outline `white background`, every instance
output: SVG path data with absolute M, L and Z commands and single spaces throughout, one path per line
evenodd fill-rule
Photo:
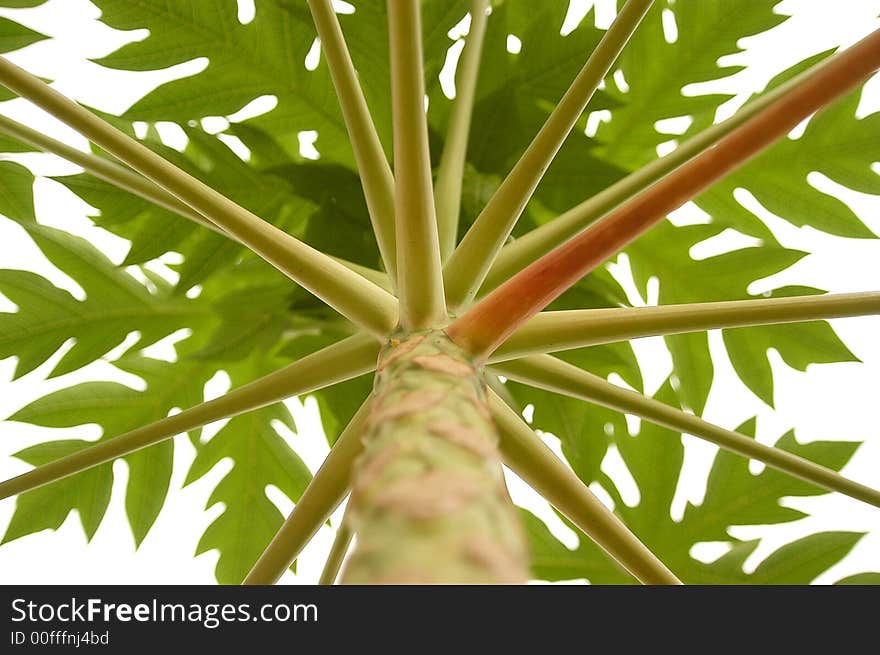
M 106 518 L 91 543 L 87 545 L 75 511 L 58 531 L 34 534 L 0 547 L 0 583 L 212 583 L 216 551 L 192 558 L 199 536 L 222 510 L 220 504 L 204 510 L 210 492 L 231 466 L 225 461 L 195 484 L 180 488 L 194 452 L 186 439 L 177 437 L 174 474 L 167 504 L 145 542 L 136 550 L 124 517 L 123 494 L 127 474 L 124 462 L 114 463 L 114 493 Z M 880 387 L 880 317 L 834 320 L 834 327 L 862 363 L 814 365 L 805 374 L 791 370 L 771 351 L 776 387 L 776 411 L 769 409 L 740 384 L 732 372 L 717 333 L 710 334 L 717 374 L 704 417 L 731 429 L 750 416 L 758 415 L 758 439 L 770 443 L 793 426 L 800 440 L 835 439 L 866 441 L 843 474 L 875 487 L 880 486 L 880 431 L 877 406 Z M 9 58 L 36 74 L 53 80 L 57 89 L 89 105 L 111 112 L 121 112 L 153 85 L 200 70 L 205 61 L 188 62 L 162 72 L 134 73 L 102 69 L 86 60 L 107 54 L 127 41 L 144 37 L 147 32 L 121 33 L 95 22 L 99 12 L 85 0 L 52 0 L 38 9 L 0 12 L 54 38 L 12 54 Z M 702 87 L 739 93 L 736 99 L 722 109 L 723 118 L 776 73 L 809 55 L 834 46 L 851 44 L 878 26 L 879 0 L 786 0 L 778 5 L 777 12 L 794 16 L 770 34 L 742 40 L 746 53 L 730 57 L 729 63 L 746 63 L 750 68 L 727 82 Z M 745 194 L 737 198 L 769 223 L 785 246 L 808 251 L 812 254 L 781 275 L 753 284 L 752 293 L 787 284 L 807 284 L 837 292 L 880 289 L 880 241 L 842 239 L 794 227 L 768 213 Z M 819 530 L 853 530 L 870 532 L 843 562 L 817 580 L 829 583 L 851 573 L 880 569 L 880 511 L 845 497 L 830 495 L 785 502 L 811 514 L 809 518 L 783 525 L 733 528 L 738 538 L 765 537 L 746 565 L 747 570 L 784 543 Z M 64 348 L 45 365 L 13 383 L 14 357 L 0 362 L 0 417 L 6 416 L 37 397 L 80 381 L 113 379 L 136 386 L 141 382 L 103 362 L 46 382 L 44 378 L 64 352 Z M 123 259 L 128 244 L 90 224 L 87 206 L 59 184 L 39 177 L 34 188 L 39 221 L 88 237 L 117 262 Z M 78 285 L 52 266 L 13 222 L 0 219 L 0 267 L 33 270 L 81 297 Z M 0 478 L 5 479 L 29 468 L 8 455 L 29 445 L 53 438 L 98 438 L 96 425 L 62 431 L 15 423 L 0 423 Z M 674 503 L 673 516 L 680 515 L 686 501 L 699 502 L 714 447 L 686 436 L 685 474 Z M 291 402 L 301 433 L 285 435 L 314 472 L 327 450 L 312 400 Z M 21 100 L 2 104 L 2 113 L 83 148 L 83 139 Z M 315 582 L 334 532 L 326 526 L 299 559 L 299 575 L 286 574 L 284 582 Z M 848 201 L 873 231 L 880 234 L 880 200 L 844 190 L 816 175 L 809 182 Z M 669 361 L 657 339 L 642 339 L 637 344 L 649 391 L 655 390 L 669 372 Z M 560 523 L 542 500 L 514 478 L 510 483 L 514 498 L 540 515 L 564 542 L 574 547 L 577 538 Z M 70 174 L 78 169 L 47 155 L 16 156 L 40 175 Z M 867 85 L 859 116 L 880 108 L 880 87 L 876 79 Z M 4 530 L 15 508 L 13 499 L 0 501 L 0 533 Z M 598 22 L 605 27 L 613 14 L 613 2 L 597 1 Z M 708 544 L 695 549 L 695 556 L 712 559 L 724 552 L 724 546 Z M 603 466 L 626 480 L 627 475 L 613 451 Z M 292 504 L 271 487 L 266 492 L 286 515 Z M 592 3 L 575 1 L 567 24 L 577 20 Z M 171 339 L 149 350 L 151 355 L 169 357 Z M 623 483 L 624 501 L 637 503 L 638 489 Z M 221 374 L 209 386 L 210 395 L 222 393 L 226 384 Z M 264 111 L 272 103 L 265 100 L 249 108 L 250 113 Z M 171 127 L 162 130 L 172 145 L 180 139 Z M 206 130 L 221 129 L 223 119 L 205 121 Z M 240 0 L 241 15 L 245 20 L 254 7 Z M 625 282 L 627 270 L 624 259 L 615 270 Z M 0 296 L 0 312 L 15 309 Z M 546 441 L 556 449 L 558 441 L 547 435 Z M 675 220 L 690 220 L 686 209 Z M 171 273 L 158 263 L 155 270 Z M 652 301 L 632 296 L 634 302 Z

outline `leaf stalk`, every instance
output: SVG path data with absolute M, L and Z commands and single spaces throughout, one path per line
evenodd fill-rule
M 860 292 L 854 293 L 787 297 L 655 306 L 541 312 L 518 330 L 490 356 L 490 361 L 502 361 L 533 354 L 547 353 L 650 336 L 677 334 L 714 329 L 724 329 L 880 314 L 880 292 Z
M 354 154 L 373 228 L 385 268 L 389 275 L 393 287 L 396 283 L 396 246 L 394 216 L 394 179 L 371 116 L 337 17 L 330 0 L 308 0 L 309 5 L 342 111 Z
M 450 326 L 448 333 L 461 346 L 478 358 L 486 357 L 520 326 L 587 274 L 673 211 L 779 139 L 814 112 L 863 82 L 880 66 L 880 29 L 847 50 L 835 56 L 784 95 L 728 133 L 711 148 L 702 152 L 568 241 L 540 258 L 478 302 Z
M 248 246 L 272 265 L 355 323 L 380 336 L 389 334 L 397 323 L 397 303 L 393 296 L 331 258 L 266 222 L 175 166 L 133 139 L 50 87 L 41 80 L 0 57 L 0 83 L 47 111 L 173 195 Z
M 139 450 L 209 423 L 263 407 L 295 395 L 306 393 L 367 373 L 375 368 L 379 347 L 376 341 L 365 335 L 355 335 L 307 356 L 281 369 L 218 397 L 124 434 L 112 437 L 0 483 L 0 499 L 5 498 L 31 490 Z
M 456 78 L 456 95 L 448 124 L 446 138 L 435 182 L 434 191 L 441 256 L 441 261 L 446 262 L 456 246 L 460 214 L 462 182 L 480 61 L 487 20 L 488 0 L 472 0 L 470 12 L 471 22 L 462 53 Z
M 472 300 L 482 283 L 498 252 L 511 232 L 546 171 L 601 82 L 607 74 L 654 0 L 627 0 L 616 18 L 543 126 L 469 229 L 445 266 L 444 273 L 447 305 L 452 312 Z
M 764 463 L 771 467 L 827 490 L 837 492 L 880 508 L 880 491 L 846 478 L 832 470 L 783 450 L 762 444 L 751 438 L 709 423 L 701 418 L 624 388 L 618 386 L 549 355 L 537 355 L 495 365 L 496 370 L 509 378 L 540 388 L 601 405 L 620 412 L 631 414 L 678 432 L 690 434 L 715 444 L 725 449 Z
M 400 302 L 400 323 L 406 329 L 413 330 L 436 327 L 446 318 L 436 217 L 433 195 L 426 114 L 424 105 L 425 91 L 422 57 L 420 6 L 419 0 L 389 0 L 388 7 L 392 85 L 392 104 L 394 123 L 394 155 L 398 285 Z
M 490 392 L 489 404 L 500 434 L 500 449 L 504 463 L 577 526 L 622 566 L 644 584 L 679 585 L 681 581 L 637 538 L 615 514 L 601 503 L 567 465 L 562 462 L 518 415 L 496 393 Z
M 342 501 L 349 487 L 352 469 L 355 461 L 363 450 L 362 435 L 368 421 L 372 397 L 368 397 L 347 425 L 291 513 L 244 580 L 243 585 L 259 585 L 274 584 L 293 563 L 298 555 Z

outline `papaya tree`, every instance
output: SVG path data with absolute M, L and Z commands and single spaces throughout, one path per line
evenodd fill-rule
M 225 507 L 203 535 L 198 551 L 220 550 L 216 576 L 221 583 L 270 584 L 277 581 L 338 506 L 348 499 L 321 581 L 360 584 L 503 583 L 584 578 L 593 583 L 808 583 L 842 558 L 858 540 L 858 534 L 823 531 L 784 545 L 747 574 L 742 565 L 758 544 L 731 536 L 730 526 L 782 523 L 803 516 L 780 499 L 834 492 L 880 508 L 880 491 L 839 474 L 859 444 L 840 441 L 799 442 L 789 432 L 771 446 L 755 440 L 753 422 L 729 430 L 701 418 L 714 373 L 705 332 L 719 329 L 738 377 L 763 401 L 774 402 L 769 347 L 794 367 L 853 359 L 825 319 L 880 314 L 880 292 L 834 293 L 790 285 L 753 299 L 748 285 L 791 267 L 803 254 L 784 247 L 764 222 L 737 202 L 733 191 L 743 187 L 783 220 L 845 237 L 874 236 L 843 202 L 806 184 L 812 170 L 858 192 L 880 195 L 876 171 L 877 115 L 855 118 L 862 86 L 880 66 L 880 31 L 840 51 L 820 53 L 784 71 L 729 118 L 715 122 L 725 94 L 685 94 L 682 88 L 736 73 L 718 59 L 739 51 L 738 40 L 781 24 L 774 0 L 625 0 L 606 30 L 589 15 L 562 36 L 568 1 L 464 0 L 261 0 L 246 20 L 233 0 L 93 1 L 107 27 L 149 32 L 96 62 L 107 68 L 148 72 L 205 57 L 201 71 L 156 87 L 118 116 L 91 110 L 5 58 L 0 60 L 1 98 L 23 97 L 86 137 L 94 146 L 85 152 L 0 115 L 0 148 L 8 154 L 44 150 L 78 165 L 84 172 L 55 179 L 97 210 L 94 223 L 132 244 L 121 267 L 81 237 L 35 220 L 32 172 L 15 161 L 0 162 L 0 212 L 18 224 L 52 263 L 83 287 L 82 300 L 28 270 L 0 270 L 0 291 L 17 309 L 0 314 L 0 357 L 16 357 L 16 377 L 32 371 L 69 344 L 49 375 L 67 374 L 103 357 L 144 382 L 142 391 L 114 382 L 84 382 L 49 393 L 16 411 L 2 429 L 10 440 L 20 422 L 62 429 L 95 422 L 104 432 L 99 440 L 58 439 L 24 449 L 15 456 L 33 468 L 0 483 L 0 498 L 17 498 L 5 541 L 59 525 L 76 509 L 88 537 L 95 533 L 110 502 L 114 460 L 124 458 L 129 471 L 124 505 L 137 544 L 147 536 L 169 494 L 175 436 L 188 437 L 196 453 L 185 479 L 196 481 L 228 457 L 233 464 L 208 501 Z M 310 394 L 317 399 L 331 451 L 313 477 L 276 425 L 294 426 L 283 400 Z M 674 522 L 669 511 L 683 465 L 682 433 L 718 445 L 703 501 Z M 510 501 L 504 466 L 532 487 L 581 535 L 579 548 L 569 550 L 539 520 Z M 674 372 L 653 396 L 646 395 L 630 339 L 664 336 Z M 659 305 L 635 306 L 606 264 L 625 251 L 638 289 L 659 279 Z M 728 229 L 756 240 L 752 246 L 696 261 L 689 251 Z M 600 466 L 611 449 L 620 455 L 641 492 L 638 505 L 623 503 L 619 483 Z M 230 115 L 268 94 L 275 108 L 209 134 L 199 120 Z M 8 53 L 45 37 L 6 17 L 0 21 L 0 46 Z M 449 30 L 467 26 L 456 66 L 454 99 L 441 88 L 440 71 L 451 62 Z M 675 148 L 658 159 L 658 121 L 683 117 L 690 121 Z M 186 327 L 173 363 L 148 356 L 145 348 Z M 707 222 L 679 226 L 665 217 L 690 201 L 710 216 Z M 708 564 L 691 556 L 694 543 L 726 541 L 727 553 Z M 188 137 L 182 150 L 163 144 L 154 125 L 175 122 Z M 145 266 L 171 251 L 180 255 L 173 283 Z M 230 375 L 231 391 L 206 401 L 204 384 L 220 370 Z M 286 520 L 264 492 L 275 485 L 296 504 Z M 298 138 L 316 132 L 317 159 L 302 156 Z M 566 459 L 559 458 L 535 430 L 556 434 Z M 584 120 L 598 111 L 608 119 L 586 131 Z M 200 429 L 223 419 L 223 428 L 206 440 Z M 642 429 L 630 435 L 624 416 L 640 417 Z M 3 7 L 34 7 L 42 0 L 14 0 Z M 876 582 L 879 574 L 865 573 L 847 582 Z M 785 137 L 806 120 L 797 140 Z M 766 466 L 754 475 L 749 459 Z

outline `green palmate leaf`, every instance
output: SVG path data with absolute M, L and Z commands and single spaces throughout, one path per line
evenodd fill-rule
M 765 469 L 756 477 L 750 472 L 746 458 L 721 450 L 716 457 L 708 479 L 705 500 L 698 506 L 688 506 L 682 521 L 685 525 L 694 526 L 695 533 L 701 534 L 704 540 L 725 539 L 728 525 L 769 524 L 790 521 L 805 516 L 800 511 L 781 505 L 779 501 L 781 497 L 818 495 L 825 492 L 812 485 L 770 468 Z M 779 439 L 775 446 L 821 464 L 834 470 L 840 470 L 853 454 L 859 444 L 855 442 L 831 441 L 817 441 L 799 445 L 793 434 L 789 432 Z M 752 435 L 755 427 L 754 421 L 750 421 L 736 430 L 742 433 Z
M 880 573 L 870 572 L 872 573 L 855 574 L 857 575 L 848 576 L 836 582 L 835 584 L 842 585 L 876 585 L 880 584 Z
M 233 113 L 260 96 L 273 95 L 279 100 L 276 108 L 253 122 L 285 136 L 284 142 L 296 143 L 296 132 L 315 129 L 321 134 L 317 146 L 324 157 L 352 164 L 351 149 L 326 67 L 322 62 L 315 71 L 306 70 L 305 61 L 316 35 L 306 3 L 283 0 L 260 2 L 253 21 L 243 26 L 238 20 L 236 3 L 230 0 L 214 0 L 195 4 L 182 0 L 134 7 L 121 0 L 100 0 L 96 3 L 102 11 L 101 21 L 122 31 L 147 27 L 151 36 L 126 46 L 99 61 L 102 65 L 128 70 L 154 70 L 206 56 L 208 67 L 197 75 L 164 84 L 131 107 L 125 115 L 132 119 L 151 121 L 169 120 L 184 124 L 189 120 Z M 361 72 L 365 93 L 385 144 L 390 144 L 390 111 L 387 57 L 387 21 L 383 2 L 373 0 L 356 3 L 355 20 L 341 20 L 356 65 Z M 425 71 L 430 75 L 439 71 L 449 40 L 445 33 L 464 16 L 466 2 L 425 2 L 425 53 L 431 65 Z
M 565 0 L 549 0 L 538 5 L 525 2 L 504 2 L 493 9 L 492 18 L 488 21 L 476 97 L 480 101 L 500 92 L 512 93 L 519 103 L 528 106 L 541 106 L 548 113 L 565 92 L 603 35 L 603 30 L 594 27 L 594 15 L 591 10 L 582 21 L 564 36 L 559 36 L 569 7 Z M 594 96 L 592 108 L 605 108 L 617 105 L 605 92 L 600 91 Z M 508 34 L 519 38 L 520 51 L 515 54 L 508 52 Z M 510 135 L 512 139 L 523 139 L 526 146 L 533 134 Z
M 756 236 L 754 222 L 744 220 L 744 211 L 733 198 L 733 191 L 739 187 L 749 190 L 763 207 L 797 226 L 807 225 L 826 232 L 846 237 L 871 238 L 873 234 L 845 202 L 814 187 L 807 180 L 809 174 L 817 172 L 856 191 L 875 193 L 880 183 L 871 165 L 880 157 L 880 114 L 875 113 L 860 119 L 855 116 L 861 93 L 856 92 L 839 101 L 810 120 L 803 134 L 797 139 L 787 138 L 714 187 L 705 201 L 702 197 L 696 202 L 737 229 Z
M 619 64 L 629 90 L 623 93 L 613 81 L 606 91 L 624 106 L 612 110 L 611 120 L 600 127 L 596 137 L 607 145 L 604 150 L 612 161 L 627 167 L 641 166 L 656 158 L 656 146 L 669 140 L 669 136 L 657 132 L 655 122 L 666 119 L 687 116 L 693 119 L 692 129 L 697 130 L 712 124 L 717 107 L 731 96 L 720 94 L 686 95 L 681 91 L 688 85 L 727 77 L 742 69 L 737 66 L 720 66 L 717 59 L 741 51 L 738 42 L 741 38 L 766 31 L 782 22 L 786 18 L 773 12 L 778 0 L 757 0 L 745 3 L 719 2 L 689 3 L 656 1 L 622 55 Z M 669 44 L 665 38 L 662 17 L 663 11 L 670 11 L 677 27 L 677 39 Z
M 72 510 L 77 510 L 84 532 L 89 540 L 94 535 L 103 518 L 110 500 L 113 477 L 111 466 L 106 464 L 85 472 L 75 477 L 62 480 L 50 486 L 25 493 L 18 497 L 15 510 L 3 537 L 3 543 L 46 529 L 58 530 Z M 59 440 L 31 447 L 19 452 L 15 456 L 32 465 L 38 466 L 77 451 L 88 446 L 89 442 L 78 440 Z
M 489 197 L 538 131 L 581 68 L 604 32 L 593 26 L 592 13 L 564 38 L 557 38 L 566 14 L 568 3 L 555 1 L 539 3 L 504 3 L 495 8 L 488 23 L 475 99 L 473 124 L 480 127 L 472 131 L 468 151 L 468 160 L 474 167 L 466 176 L 463 203 L 463 221 L 468 225 L 484 206 Z M 595 142 L 585 136 L 582 130 L 575 130 L 568 138 L 537 189 L 536 199 L 558 213 L 623 176 L 624 170 L 594 157 Z M 431 107 L 437 110 L 428 116 L 437 131 L 442 132 L 451 104 L 437 88 L 431 96 Z M 600 90 L 590 103 L 589 109 L 602 109 L 615 104 Z M 471 185 L 482 180 L 483 197 L 471 207 L 467 200 Z M 520 39 L 522 49 L 517 55 L 507 52 L 507 38 L 511 33 Z M 520 222 L 516 234 L 533 226 L 527 214 Z
M 264 170 L 274 167 L 288 165 L 294 163 L 313 163 L 301 155 L 298 148 L 286 147 L 268 132 L 252 124 L 231 122 L 225 133 L 242 141 L 249 152 L 247 159 L 249 165 L 259 170 Z
M 31 44 L 47 38 L 46 36 L 27 27 L 6 18 L 0 17 L 0 52 L 4 53 L 22 48 Z
M 744 573 L 743 565 L 759 541 L 740 542 L 732 538 L 728 531 L 731 526 L 772 524 L 797 520 L 805 515 L 781 503 L 784 497 L 817 495 L 825 492 L 809 484 L 769 468 L 756 475 L 750 473 L 747 459 L 725 451 L 718 451 L 710 473 L 704 500 L 698 505 L 688 504 L 682 519 L 675 522 L 670 516 L 684 455 L 680 435 L 643 421 L 637 436 L 615 432 L 614 442 L 639 490 L 639 502 L 634 507 L 624 504 L 613 480 L 604 475 L 600 482 L 614 499 L 616 511 L 637 536 L 687 584 L 806 584 L 845 556 L 862 535 L 857 533 L 833 532 L 814 534 L 782 547 L 767 557 L 750 573 Z M 573 552 L 555 540 L 537 518 L 530 516 L 528 526 L 536 551 L 535 570 L 537 575 L 555 580 L 585 577 L 594 583 L 622 583 L 632 579 L 614 565 L 594 544 L 582 536 L 580 545 Z M 858 443 L 823 441 L 799 444 L 789 432 L 776 442 L 777 447 L 822 464 L 839 471 L 857 449 Z M 694 545 L 703 542 L 729 542 L 730 550 L 717 560 L 707 563 L 696 560 L 689 553 Z M 656 395 L 659 400 L 673 405 L 677 400 L 668 381 Z M 741 433 L 754 434 L 753 419 L 736 429 Z
M 14 220 L 23 221 L 35 221 L 33 195 L 33 188 L 34 176 L 28 169 L 14 162 L 0 161 L 0 213 Z
M 808 174 L 814 171 L 823 173 L 838 182 L 869 194 L 877 190 L 876 174 L 871 170 L 878 137 L 877 120 L 872 115 L 856 120 L 855 113 L 861 92 L 854 92 L 823 111 L 808 122 L 804 134 L 797 139 L 787 138 L 700 196 L 695 202 L 713 216 L 713 221 L 761 239 L 770 236 L 770 231 L 735 199 L 733 192 L 738 186 L 747 189 L 768 209 L 796 225 L 809 225 L 834 234 L 853 237 L 868 237 L 873 235 L 845 203 L 817 190 L 807 180 Z M 808 58 L 777 75 L 768 84 L 765 90 L 770 91 L 833 54 L 827 51 Z M 698 132 L 699 126 L 692 125 L 681 139 L 685 139 Z
M 48 38 L 44 35 L 14 21 L 0 16 L 0 54 L 20 49 L 29 45 Z M 0 152 L 27 152 L 29 148 L 4 135 L 0 135 Z M 0 87 L 0 102 L 10 100 L 18 96 L 5 87 Z M 38 2 L 29 3 L 25 0 L 21 4 L 13 2 L 0 3 L 0 7 L 35 6 L 42 3 Z
M 804 371 L 810 363 L 824 363 L 858 361 L 840 340 L 826 321 L 798 325 L 793 335 L 789 326 L 770 326 L 747 330 L 724 330 L 724 341 L 734 367 L 740 377 L 758 396 L 772 406 L 773 397 L 773 382 L 768 353 L 769 348 L 777 349 L 785 363 L 795 369 Z
M 559 439 L 566 458 L 581 479 L 589 483 L 599 478 L 599 468 L 614 434 L 626 432 L 626 421 L 622 415 L 611 410 L 588 405 L 583 402 L 557 394 L 515 383 L 509 383 L 507 387 L 519 405 L 525 407 L 530 404 L 535 406 L 531 424 L 534 428 L 554 434 Z M 616 373 L 628 384 L 637 389 L 642 388 L 642 377 L 632 349 L 628 343 L 619 343 L 559 353 L 559 357 L 603 377 Z
M 671 523 L 669 511 L 679 478 L 684 456 L 683 445 L 677 435 L 642 423 L 637 436 L 632 436 L 626 431 L 616 434 L 615 444 L 638 488 L 639 495 L 638 512 L 622 504 L 618 509 L 629 527 L 644 540 L 646 534 L 658 535 L 659 539 L 667 537 Z M 666 402 L 675 399 L 669 382 L 656 393 L 657 399 Z M 617 497 L 616 488 L 610 492 Z
M 863 534 L 850 532 L 823 532 L 803 538 L 780 548 L 765 559 L 751 575 L 743 576 L 743 581 L 753 584 L 802 584 L 804 580 L 810 581 L 839 561 L 854 547 Z
M 225 458 L 232 458 L 233 468 L 219 483 L 208 500 L 207 508 L 223 502 L 224 510 L 206 530 L 198 545 L 196 555 L 216 549 L 220 554 L 215 573 L 220 584 L 237 584 L 241 582 L 283 522 L 283 516 L 266 494 L 267 486 L 272 485 L 296 502 L 312 477 L 305 465 L 271 424 L 276 420 L 294 431 L 293 417 L 282 403 L 233 418 L 206 443 L 194 442 L 198 451 L 185 480 L 187 484 L 199 479 Z
M 195 234 L 205 238 L 206 229 L 167 210 L 154 205 L 108 183 L 84 173 L 54 178 L 97 210 L 91 217 L 98 225 L 131 241 L 132 245 L 123 263 L 127 265 L 141 264 L 156 258 L 167 252 L 183 250 L 188 239 L 196 240 Z
M 700 572 L 696 575 L 702 584 L 806 584 L 842 559 L 855 545 L 863 535 L 859 533 L 845 532 L 822 532 L 799 539 L 778 549 L 765 558 L 752 573 L 744 573 L 743 566 L 758 544 L 758 540 L 736 543 L 725 555 L 710 563 L 699 566 Z
M 238 243 L 186 219 L 85 174 L 55 178 L 101 212 L 96 222 L 133 243 L 124 264 L 140 264 L 172 250 L 184 256 L 184 262 L 177 268 L 180 275 L 178 291 L 183 292 L 200 283 L 241 256 L 244 250 Z M 266 220 L 283 227 L 288 226 L 289 205 L 311 208 L 311 204 L 296 197 L 278 177 L 256 171 L 244 162 L 219 140 L 195 128 L 187 128 L 188 146 L 183 154 L 155 141 L 146 141 L 150 147 L 180 167 L 216 188 L 224 189 L 226 195 Z
M 239 137 L 252 153 L 249 164 L 264 173 L 264 182 L 276 186 L 281 182 L 286 183 L 287 196 L 282 218 L 285 229 L 323 252 L 375 269 L 381 268 L 378 249 L 372 229 L 361 183 L 356 173 L 348 167 L 338 164 L 311 161 L 290 154 L 267 132 L 248 124 L 232 124 L 230 132 Z M 346 238 L 339 238 L 342 232 Z
M 531 547 L 532 563 L 532 572 L 536 578 L 551 581 L 558 581 L 584 578 L 593 584 L 618 584 L 635 583 L 634 579 L 611 562 L 600 548 L 583 534 L 579 533 L 580 541 L 576 549 L 570 549 L 552 535 L 545 524 L 537 517 L 527 510 L 521 510 L 521 514 Z
M 185 326 L 199 322 L 204 312 L 193 302 L 171 298 L 166 294 L 153 294 L 140 283 L 117 267 L 87 241 L 59 230 L 31 222 L 20 223 L 52 263 L 75 280 L 87 295 L 82 302 L 35 274 L 26 271 L 0 270 L 0 291 L 19 307 L 18 312 L 0 314 L 0 357 L 17 356 L 16 376 L 23 375 L 43 363 L 69 338 L 76 341 L 56 365 L 51 374 L 58 375 L 75 370 L 102 356 L 121 343 L 132 330 L 140 333 L 139 347 L 144 347 Z
M 204 362 L 168 362 L 132 355 L 116 361 L 116 366 L 143 379 L 147 386 L 143 392 L 115 382 L 87 382 L 57 391 L 35 401 L 15 413 L 9 420 L 56 428 L 66 428 L 88 424 L 98 424 L 102 429 L 102 439 L 120 434 L 162 418 L 174 407 L 186 407 L 201 402 L 204 384 L 216 370 Z M 110 497 L 113 480 L 111 464 L 106 464 L 20 495 L 4 540 L 8 541 L 46 528 L 57 529 L 71 510 L 77 509 L 87 536 L 91 538 L 104 516 Z M 141 544 L 156 519 L 165 501 L 172 472 L 173 442 L 166 441 L 125 457 L 129 469 L 125 503 L 127 515 L 136 544 Z M 33 465 L 42 464 L 90 445 L 85 440 L 62 440 L 44 443 L 19 452 L 15 456 Z
M 637 285 L 644 290 L 651 275 L 660 279 L 659 303 L 664 304 L 713 300 L 749 299 L 748 287 L 751 283 L 782 271 L 802 258 L 804 253 L 781 247 L 773 240 L 756 247 L 743 248 L 700 260 L 693 260 L 688 253 L 693 246 L 722 232 L 724 227 L 713 224 L 677 228 L 667 223 L 659 226 L 630 247 L 632 271 Z M 781 326 L 772 326 L 724 331 L 725 344 L 738 375 L 751 390 L 769 405 L 773 403 L 772 375 L 767 355 L 768 348 L 775 348 L 790 366 L 803 370 L 812 362 L 852 361 L 854 357 L 825 321 Z M 711 383 L 713 370 L 706 334 L 699 333 L 666 337 L 683 398 L 687 406 L 698 412 L 702 411 Z M 772 296 L 818 293 L 815 289 L 794 287 L 777 289 Z
M 354 172 L 341 165 L 307 164 L 290 164 L 269 169 L 271 173 L 287 181 L 294 193 L 310 202 L 302 209 L 310 215 L 302 233 L 303 239 L 324 252 L 376 269 L 380 268 L 378 247 L 374 238 L 360 181 Z M 345 238 L 339 238 L 341 232 L 345 234 Z
M 206 344 L 191 357 L 229 361 L 236 361 L 247 358 L 257 352 L 268 352 L 277 344 L 284 330 L 291 326 L 291 316 L 287 309 L 291 293 L 290 285 L 268 285 L 264 287 L 251 287 L 246 290 L 235 290 L 224 295 L 213 307 L 222 320 Z
M 259 175 L 234 154 L 225 144 L 201 131 L 189 127 L 186 131 L 189 142 L 186 154 L 201 164 L 201 178 L 213 187 L 223 189 L 226 195 L 265 220 L 281 226 L 280 215 L 284 203 L 293 200 L 287 188 L 272 177 Z M 183 250 L 184 262 L 178 269 L 180 279 L 177 286 L 179 291 L 185 291 L 198 284 L 239 257 L 245 248 L 225 236 L 201 230 L 198 239 L 189 242 Z
M 574 471 L 582 480 L 589 481 L 597 479 L 600 474 L 599 468 L 606 454 L 609 443 L 609 433 L 626 428 L 622 416 L 608 410 L 591 408 L 574 399 L 564 398 L 548 392 L 537 390 L 533 391 L 523 387 L 515 386 L 512 392 L 515 398 L 521 403 L 528 401 L 534 404 L 533 427 L 546 432 L 550 432 L 560 439 L 563 453 Z
M 32 8 L 44 4 L 47 0 L 0 0 L 0 6 L 10 8 Z
M 279 93 L 285 113 L 292 116 L 298 114 L 307 120 L 316 118 L 321 128 L 339 126 L 327 122 L 319 105 L 323 98 L 312 98 L 307 93 L 310 77 L 302 64 L 312 42 L 307 20 L 307 9 L 294 3 L 272 2 L 264 3 L 258 16 L 248 25 L 239 24 L 236 3 L 220 0 L 196 4 L 175 2 L 134 7 L 129 3 L 110 0 L 97 3 L 102 12 L 102 21 L 114 28 L 126 30 L 149 27 L 150 38 L 127 45 L 99 61 L 103 65 L 129 70 L 155 70 L 201 57 L 209 57 L 209 67 L 200 75 L 166 84 L 137 103 L 127 112 L 130 117 L 145 120 L 173 120 L 180 123 L 210 115 L 224 115 L 236 111 L 260 95 Z
M 330 445 L 334 444 L 341 433 L 372 390 L 373 386 L 373 374 L 372 373 L 312 393 L 317 403 L 325 435 Z M 286 344 L 282 351 L 283 356 L 295 359 L 302 357 L 338 341 L 348 335 L 337 326 L 329 324 L 323 328 L 313 329 L 294 335 L 293 339 Z
M 366 399 L 373 388 L 373 374 L 368 374 L 340 384 L 329 387 L 314 394 L 318 404 L 324 432 L 329 444 L 333 445 L 339 437 L 345 427 Z

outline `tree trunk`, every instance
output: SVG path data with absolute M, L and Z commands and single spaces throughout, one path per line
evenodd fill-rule
M 505 486 L 497 447 L 497 432 L 488 410 L 483 378 L 472 362 L 443 332 L 436 331 L 392 340 L 379 356 L 371 415 L 364 437 L 365 451 L 356 465 L 348 518 L 357 543 L 342 577 L 345 584 L 519 584 L 528 580 L 528 562 L 525 536 Z

